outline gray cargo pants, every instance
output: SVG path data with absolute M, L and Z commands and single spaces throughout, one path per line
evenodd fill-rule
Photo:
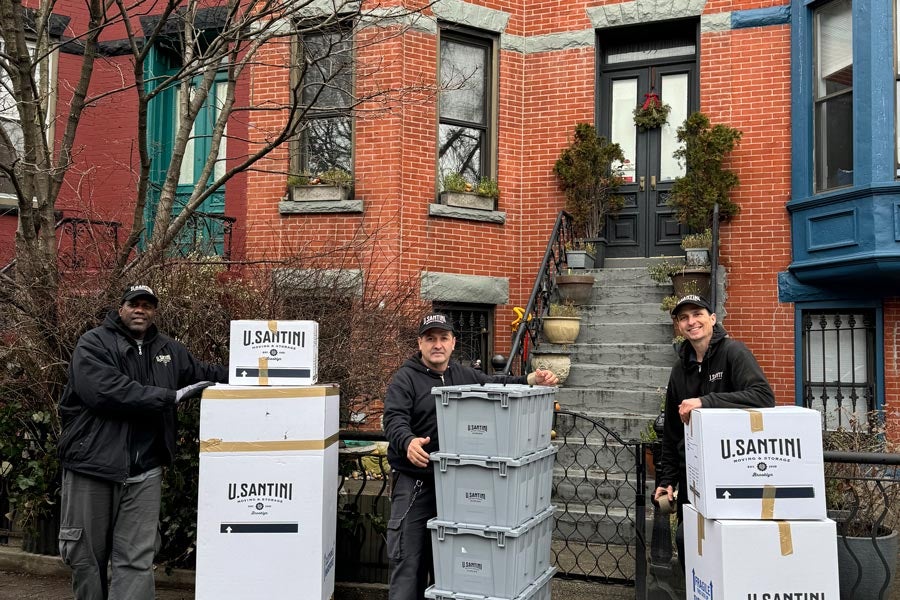
M 161 493 L 161 469 L 156 469 L 141 481 L 118 483 L 92 478 L 67 470 L 63 471 L 60 533 L 59 538 L 60 554 L 64 562 L 72 568 L 74 600 L 153 600 L 155 596 L 153 562 L 159 543 L 158 527 Z M 107 564 L 111 564 L 111 578 L 107 576 Z
M 387 550 L 391 568 L 388 595 L 389 600 L 423 600 L 426 587 L 434 580 L 434 570 L 430 531 L 427 527 L 427 521 L 437 515 L 436 502 L 433 476 L 419 479 L 397 471 L 392 471 L 391 515 L 387 529 Z

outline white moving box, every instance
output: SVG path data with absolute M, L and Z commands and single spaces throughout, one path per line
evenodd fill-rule
M 221 600 L 259 598 L 329 599 L 333 594 L 338 476 L 339 387 L 332 385 L 300 387 L 252 387 L 219 385 L 204 390 L 201 406 L 196 579 L 197 600 Z
M 275 321 L 233 320 L 230 327 L 229 383 L 237 385 L 312 385 L 317 382 L 318 350 L 318 324 L 313 321 Z
M 706 519 L 690 505 L 684 505 L 684 531 L 687 598 L 691 600 L 739 599 L 744 600 L 837 600 L 839 596 L 837 557 L 837 540 L 835 523 L 829 519 L 800 521 L 718 520 Z
M 691 421 L 685 428 L 685 447 L 689 501 L 705 517 L 712 519 L 824 519 L 826 515 L 824 487 L 824 471 L 820 412 L 800 407 L 776 407 L 761 409 L 697 409 L 691 412 Z

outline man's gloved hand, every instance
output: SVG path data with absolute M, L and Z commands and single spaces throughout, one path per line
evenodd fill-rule
M 199 397 L 204 389 L 215 384 L 215 382 L 209 381 L 202 381 L 184 387 L 176 391 L 176 396 L 175 403 L 177 406 L 180 402 Z

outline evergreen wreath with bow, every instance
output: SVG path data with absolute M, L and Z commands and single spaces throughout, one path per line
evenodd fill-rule
M 644 95 L 645 99 L 642 105 L 635 108 L 633 112 L 635 125 L 641 129 L 646 130 L 658 128 L 666 124 L 671 107 L 667 104 L 663 104 L 658 94 L 652 90 Z

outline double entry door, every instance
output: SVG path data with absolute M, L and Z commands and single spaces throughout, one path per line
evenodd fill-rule
M 604 235 L 607 240 L 607 257 L 646 257 L 681 254 L 680 241 L 686 230 L 680 225 L 667 201 L 674 179 L 684 174 L 684 168 L 672 155 L 678 147 L 677 129 L 695 107 L 696 65 L 693 60 L 641 66 L 604 71 L 601 77 L 601 131 L 607 138 L 621 146 L 625 159 L 621 165 L 614 165 L 621 169 L 625 182 L 616 192 L 624 198 L 624 208 L 615 216 L 607 219 Z M 659 128 L 644 130 L 635 127 L 633 110 L 645 102 L 648 94 L 656 94 L 663 103 L 671 107 L 666 124 Z

